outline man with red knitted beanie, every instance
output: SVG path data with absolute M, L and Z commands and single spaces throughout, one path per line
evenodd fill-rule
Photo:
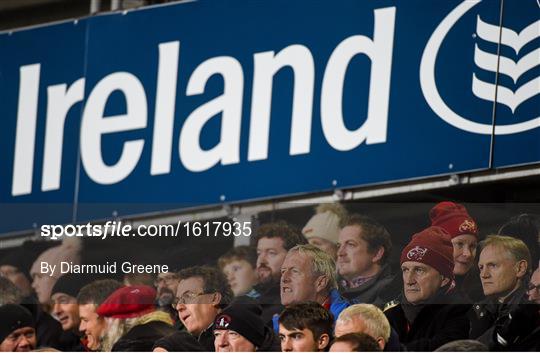
M 476 257 L 478 242 L 478 227 L 476 222 L 469 214 L 466 208 L 461 204 L 448 201 L 438 203 L 428 212 L 431 220 L 431 225 L 440 227 L 446 230 L 450 235 L 453 248 L 454 269 L 453 270 L 455 276 L 456 288 L 470 303 L 483 299 L 483 293 L 476 264 Z
M 392 327 L 397 331 L 401 342 L 408 351 L 433 351 L 442 345 L 453 340 L 468 338 L 469 322 L 466 314 L 471 305 L 462 304 L 464 299 L 454 292 L 454 272 L 453 249 L 450 235 L 443 228 L 432 226 L 413 236 L 409 244 L 403 249 L 400 260 L 404 285 L 403 292 L 398 302 L 391 306 L 386 308 L 385 313 Z

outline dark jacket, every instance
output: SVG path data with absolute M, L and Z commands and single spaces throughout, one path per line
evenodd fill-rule
M 152 321 L 147 323 L 135 326 L 131 329 L 114 344 L 111 351 L 128 351 L 132 352 L 137 351 L 151 351 L 156 341 L 177 331 L 173 328 L 173 326 L 162 321 Z
M 463 276 L 456 276 L 455 280 L 456 286 L 456 290 L 466 299 L 466 303 L 470 304 L 477 303 L 485 299 L 478 269 L 478 268 L 474 266 Z
M 205 351 L 210 352 L 214 351 L 214 339 L 212 325 L 196 337 L 185 331 L 179 331 L 157 340 L 151 349 L 154 349 L 160 347 L 168 351 L 186 352 L 193 351 Z
M 277 335 L 274 334 L 273 330 L 268 327 L 266 327 L 265 334 L 265 338 L 262 345 L 259 347 L 257 347 L 257 351 L 268 352 L 280 352 L 281 350 L 281 344 L 279 339 Z
M 36 324 L 36 329 L 37 347 L 51 347 L 61 350 L 65 349 L 60 342 L 60 338 L 63 332 L 61 324 L 50 315 L 41 309 L 40 304 L 35 303 L 34 299 L 25 298 L 23 306 L 27 308 L 31 312 Z
M 405 346 L 406 350 L 413 351 L 433 351 L 445 343 L 460 339 L 464 339 L 468 337 L 469 327 L 469 321 L 467 317 L 467 313 L 471 306 L 463 303 L 463 298 L 454 293 L 447 294 L 443 288 L 428 304 L 416 306 L 407 303 L 403 294 L 400 299 L 401 303 L 390 307 L 385 310 L 385 314 L 389 321 L 391 326 L 395 329 L 399 336 L 401 344 Z M 414 319 L 410 322 L 405 312 L 414 312 Z
M 504 317 L 499 318 L 495 324 L 494 333 L 492 337 L 492 341 L 489 346 L 490 350 L 503 351 L 540 351 L 540 304 L 528 303 L 518 305 Z
M 262 307 L 262 312 L 261 317 L 267 326 L 272 327 L 272 320 L 275 315 L 279 315 L 284 308 L 281 304 L 280 289 L 279 283 L 272 283 L 268 284 L 259 284 L 254 288 L 261 294 L 256 300 L 258 304 Z
M 377 276 L 356 288 L 345 288 L 341 285 L 340 289 L 341 295 L 345 298 L 352 304 L 366 303 L 373 304 L 379 307 L 381 307 L 387 302 L 397 297 L 399 293 L 401 286 L 396 285 L 395 276 L 392 274 L 389 265 L 384 265 Z
M 493 333 L 495 324 L 499 319 L 507 316 L 511 311 L 516 310 L 518 305 L 523 303 L 527 303 L 526 289 L 522 286 L 516 290 L 505 299 L 504 303 L 499 303 L 496 298 L 487 298 L 479 303 L 473 305 L 472 309 L 468 314 L 471 323 L 470 338 L 475 339 L 489 346 L 493 341 Z
M 59 338 L 60 351 L 79 352 L 83 352 L 87 350 L 83 343 L 81 341 L 81 336 L 71 331 L 63 331 Z

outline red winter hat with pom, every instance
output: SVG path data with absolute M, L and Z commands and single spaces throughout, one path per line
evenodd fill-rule
M 432 208 L 429 213 L 432 226 L 438 226 L 444 228 L 449 233 L 452 238 L 465 234 L 470 234 L 478 238 L 478 228 L 476 223 L 468 213 L 466 209 L 463 205 L 453 202 L 445 201 L 439 203 Z
M 443 228 L 432 226 L 414 235 L 409 243 L 403 250 L 401 254 L 400 264 L 409 261 L 422 263 L 430 266 L 434 268 L 442 275 L 453 280 L 454 276 L 453 269 L 454 269 L 453 250 L 450 235 Z
M 97 308 L 96 313 L 101 316 L 121 319 L 139 317 L 155 310 L 155 304 L 156 292 L 152 287 L 141 285 L 139 286 L 128 286 L 120 288 L 115 291 Z

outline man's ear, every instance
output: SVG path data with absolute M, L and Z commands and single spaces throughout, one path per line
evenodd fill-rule
M 376 339 L 377 343 L 381 349 L 381 351 L 384 351 L 385 345 L 386 345 L 384 339 L 381 337 L 379 337 Z
M 330 338 L 328 334 L 324 333 L 318 338 L 317 343 L 317 347 L 319 351 L 325 351 L 330 342 Z
M 516 276 L 517 278 L 521 278 L 524 277 L 527 272 L 528 268 L 528 264 L 526 260 L 521 260 L 516 263 Z
M 380 262 L 384 255 L 385 251 L 384 247 L 381 246 L 375 253 L 373 258 L 372 261 L 373 263 Z
M 216 292 L 212 295 L 212 299 L 211 304 L 218 306 L 220 304 L 222 297 L 221 293 L 217 292 Z
M 318 277 L 315 282 L 315 287 L 316 293 L 320 293 L 321 292 L 325 289 L 327 288 L 328 284 L 329 281 L 327 276 L 326 275 L 322 275 Z

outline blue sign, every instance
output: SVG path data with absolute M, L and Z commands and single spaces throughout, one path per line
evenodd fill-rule
M 501 37 L 500 0 L 435 2 L 427 0 L 251 1 L 199 1 L 92 17 L 84 20 L 0 35 L 0 68 L 0 83 L 2 127 L 0 134 L 0 206 L 12 212 L 14 221 L 2 225 L 2 231 L 31 228 L 32 223 L 82 221 L 109 217 L 114 209 L 121 215 L 213 204 L 261 199 L 503 167 L 540 161 L 539 32 L 540 11 L 536 0 L 505 2 Z M 64 206 L 56 219 L 21 210 L 26 205 L 48 203 Z

